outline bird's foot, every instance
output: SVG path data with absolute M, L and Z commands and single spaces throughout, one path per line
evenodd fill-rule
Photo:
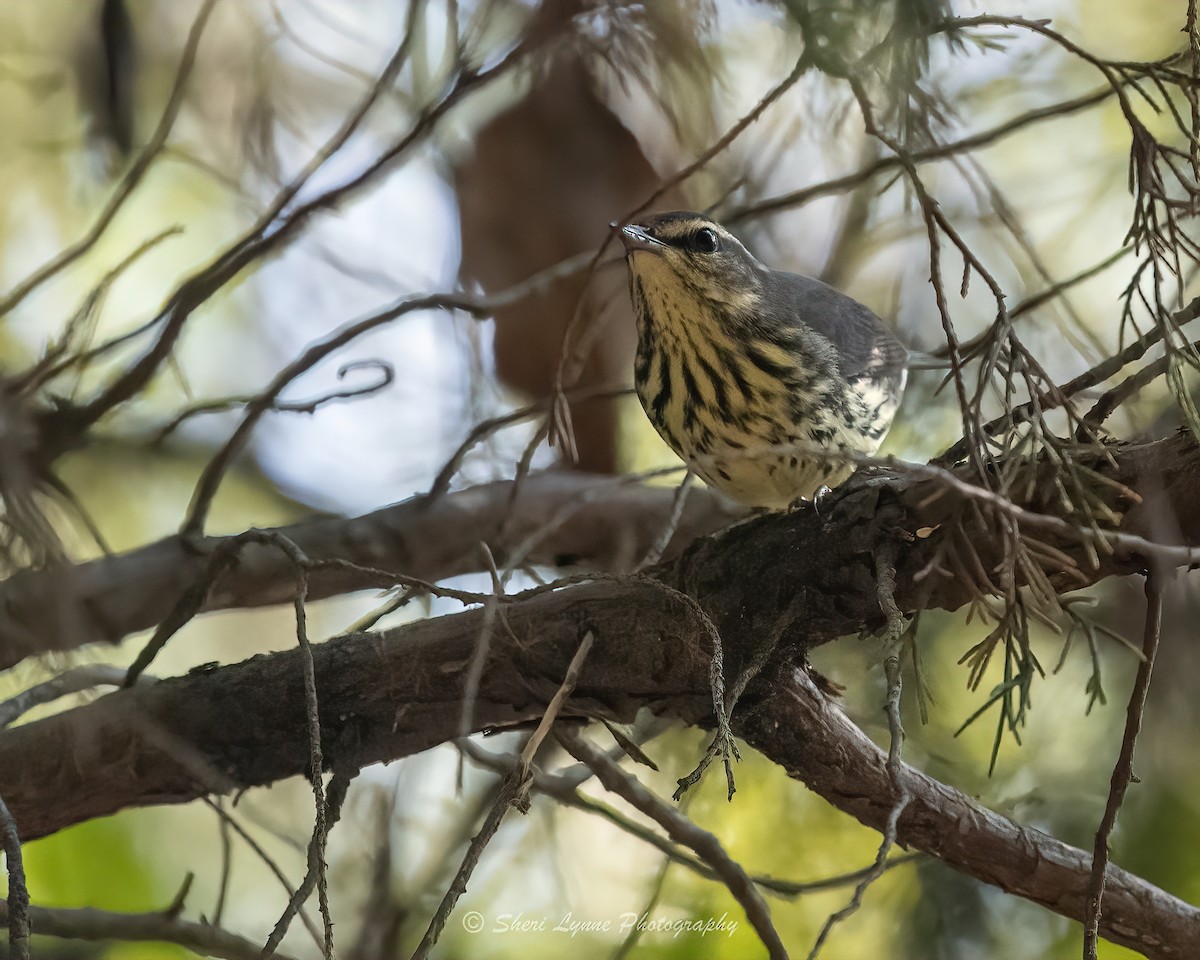
M 822 512 L 822 506 L 833 492 L 832 488 L 827 485 L 821 484 L 810 497 L 798 497 L 787 506 L 787 512 L 797 512 L 811 509 L 819 516 Z

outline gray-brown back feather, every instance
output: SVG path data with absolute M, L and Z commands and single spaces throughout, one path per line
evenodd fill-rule
M 864 305 L 818 280 L 782 271 L 768 271 L 763 276 L 763 311 L 782 321 L 794 324 L 798 319 L 833 344 L 839 360 L 840 372 L 846 380 L 866 373 L 881 374 L 894 371 L 898 375 L 905 366 L 909 352 L 875 314 Z

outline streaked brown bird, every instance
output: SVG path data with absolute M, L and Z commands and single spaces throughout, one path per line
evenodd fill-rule
M 874 455 L 890 427 L 904 390 L 909 352 L 870 309 L 818 280 L 765 267 L 729 230 L 699 213 L 681 211 L 650 216 L 622 228 L 638 334 L 634 382 L 643 407 L 658 432 L 704 481 L 747 505 L 780 509 L 845 480 L 855 470 L 854 456 Z

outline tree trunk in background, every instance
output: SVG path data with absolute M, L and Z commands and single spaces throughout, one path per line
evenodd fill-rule
M 465 280 L 481 283 L 487 291 L 498 291 L 573 255 L 595 249 L 603 239 L 609 221 L 628 215 L 660 182 L 633 135 L 595 94 L 591 75 L 575 55 L 567 51 L 536 77 L 527 96 L 487 124 L 478 134 L 472 155 L 456 168 L 462 239 L 462 272 Z M 564 335 L 584 292 L 585 276 L 578 274 L 497 313 L 494 351 L 500 381 L 535 400 L 551 394 L 562 355 Z M 625 269 L 601 268 L 591 283 L 574 343 L 591 342 L 574 386 L 584 387 L 625 384 L 630 382 L 635 326 L 626 291 Z M 617 469 L 617 405 L 612 400 L 571 404 L 580 470 L 613 474 Z M 678 205 L 670 194 L 659 205 Z M 531 143 L 540 145 L 534 157 L 528 149 Z

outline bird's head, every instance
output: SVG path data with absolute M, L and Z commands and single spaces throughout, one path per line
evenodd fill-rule
M 761 276 L 766 269 L 735 236 L 718 223 L 699 213 L 681 211 L 646 216 L 621 228 L 630 274 L 648 298 L 684 303 L 697 301 L 727 314 L 741 315 L 753 312 L 761 297 Z

